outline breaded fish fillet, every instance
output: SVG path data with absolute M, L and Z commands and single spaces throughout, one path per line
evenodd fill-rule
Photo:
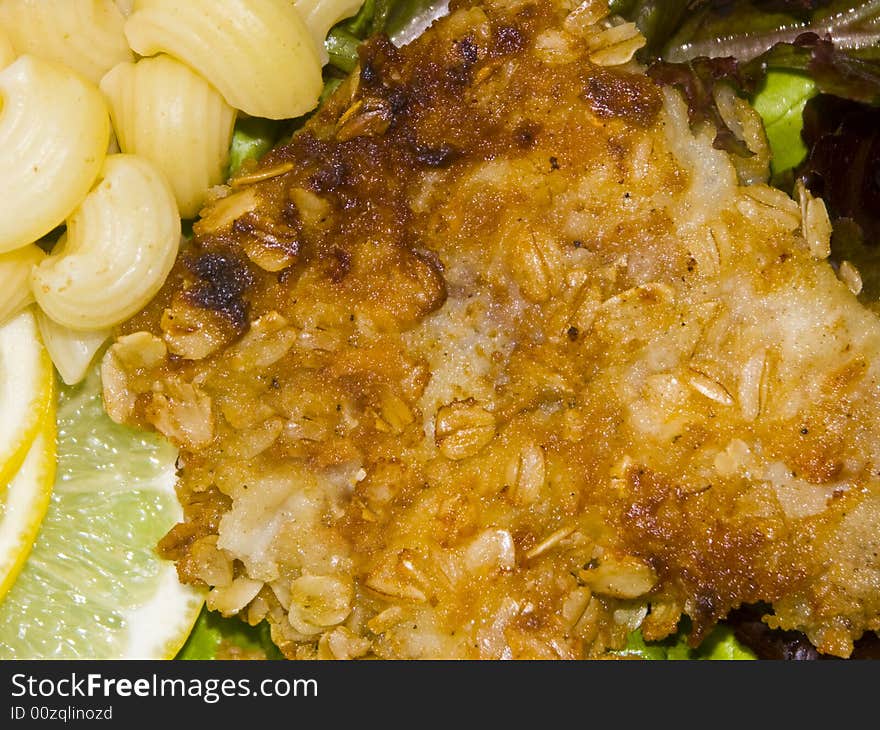
M 760 181 L 767 150 L 756 115 L 731 94 L 718 101 L 756 156 L 739 159 L 713 147 L 714 129 L 691 129 L 681 96 L 654 84 L 630 57 L 642 41 L 633 27 L 607 20 L 601 2 L 573 8 L 562 0 L 490 0 L 457 6 L 418 39 L 400 50 L 381 38 L 366 44 L 359 69 L 291 141 L 230 182 L 227 194 L 206 209 L 161 296 L 127 326 L 103 362 L 106 408 L 116 420 L 153 427 L 180 446 L 180 496 L 187 518 L 160 543 L 185 581 L 210 585 L 209 606 L 253 623 L 268 618 L 275 643 L 290 657 L 578 658 L 604 656 L 638 627 L 649 640 L 670 635 L 687 614 L 695 642 L 740 604 L 767 604 L 770 625 L 804 632 L 821 651 L 846 657 L 861 633 L 880 629 L 880 324 L 827 262 L 829 228 L 823 204 L 805 193 L 798 203 Z

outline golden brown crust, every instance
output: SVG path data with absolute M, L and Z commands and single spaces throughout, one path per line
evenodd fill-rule
M 805 631 L 822 650 L 845 655 L 862 631 L 877 629 L 880 610 L 877 514 L 879 326 L 803 243 L 797 204 L 763 185 L 741 187 L 729 157 L 712 148 L 710 132 L 690 134 L 682 104 L 652 85 L 636 65 L 597 66 L 598 29 L 567 24 L 565 4 L 538 0 L 462 7 L 403 50 L 376 38 L 363 50 L 361 67 L 296 137 L 231 184 L 230 195 L 209 207 L 161 296 L 125 328 L 159 333 L 170 351 L 158 366 L 121 369 L 133 405 L 128 421 L 158 428 L 182 447 L 181 497 L 187 517 L 161 544 L 188 582 L 226 573 L 220 553 L 235 567 L 232 585 L 214 584 L 213 604 L 253 621 L 268 618 L 276 641 L 289 656 L 583 657 L 604 655 L 639 624 L 649 639 L 673 633 L 683 612 L 692 617 L 694 642 L 741 602 L 768 602 L 778 625 Z

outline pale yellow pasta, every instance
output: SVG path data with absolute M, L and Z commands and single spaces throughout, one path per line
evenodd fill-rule
M 24 309 L 34 301 L 31 290 L 30 281 L 31 269 L 45 257 L 45 253 L 37 246 L 33 244 L 13 251 L 0 254 L 0 326 Z
M 180 241 L 181 225 L 173 193 L 161 172 L 150 162 L 137 156 L 121 154 L 107 158 L 98 183 L 68 220 L 67 239 L 33 270 L 32 285 L 36 301 L 46 314 L 58 323 L 76 330 L 98 330 L 118 324 L 138 311 L 157 293 L 174 263 Z
M 294 0 L 294 6 L 301 15 L 313 38 L 318 48 L 323 62 L 326 62 L 327 57 L 324 48 L 324 41 L 330 29 L 338 22 L 343 19 L 354 15 L 363 3 L 363 0 Z
M 101 88 L 109 102 L 112 122 L 122 151 L 146 157 L 161 170 L 172 186 L 181 215 L 186 218 L 194 218 L 203 205 L 209 188 L 222 182 L 225 178 L 236 111 L 228 105 L 216 89 L 188 67 L 166 54 L 132 63 L 120 64 L 108 73 L 101 82 Z
M 12 250 L 36 241 L 64 221 L 89 191 L 101 168 L 110 139 L 110 122 L 106 104 L 99 90 L 73 71 L 52 62 L 25 55 L 0 72 L 0 200 L 4 213 L 0 218 L 0 252 Z
M 130 15 L 133 9 L 134 0 L 116 0 L 116 4 L 122 15 L 126 17 Z
M 64 382 L 68 385 L 73 385 L 83 380 L 98 351 L 111 334 L 113 329 L 93 331 L 76 331 L 55 322 L 44 314 L 41 310 L 37 309 L 36 317 L 42 341 L 52 361 Z
M 0 26 L 0 71 L 9 65 L 10 65 L 17 55 L 8 36 Z
M 318 48 L 304 22 L 290 0 L 192 0 L 186 3 L 175 0 L 136 0 L 133 13 L 126 22 L 125 33 L 132 48 L 144 57 L 166 52 L 192 67 L 218 89 L 230 105 L 251 115 L 275 119 L 297 117 L 315 107 L 322 89 L 321 65 Z
M 77 71 L 96 84 L 110 68 L 118 63 L 133 58 L 123 32 L 124 18 L 113 0 L 0 0 L 0 24 L 8 33 L 13 46 L 19 54 L 29 54 L 56 61 Z

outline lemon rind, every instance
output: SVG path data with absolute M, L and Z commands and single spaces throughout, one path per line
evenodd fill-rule
M 28 403 L 17 409 L 26 414 L 24 424 L 18 431 L 18 437 L 12 440 L 0 453 L 0 499 L 3 499 L 8 485 L 23 464 L 49 413 L 54 393 L 54 376 L 52 362 L 39 337 L 36 321 L 30 310 L 18 315 L 19 323 L 27 323 L 31 340 L 38 351 L 28 358 L 28 362 L 36 362 L 36 370 L 32 380 L 41 384 Z M 11 320 L 7 325 L 11 325 L 17 320 Z
M 39 425 L 39 431 L 25 458 L 21 468 L 8 486 L 6 492 L 6 508 L 13 504 L 17 509 L 12 515 L 6 510 L 0 522 L 0 550 L 6 542 L 5 555 L 0 555 L 0 602 L 4 598 L 13 585 L 30 555 L 38 533 L 49 506 L 56 470 L 56 428 L 54 410 L 50 405 Z M 19 514 L 26 514 L 27 518 L 10 528 L 8 534 L 4 534 L 8 520 L 19 519 Z

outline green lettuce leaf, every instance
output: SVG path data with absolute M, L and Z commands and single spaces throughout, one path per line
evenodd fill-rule
M 258 159 L 268 152 L 277 142 L 281 127 L 277 121 L 253 117 L 244 117 L 237 120 L 234 130 L 230 149 L 229 168 L 229 177 L 239 172 L 244 162 L 250 159 Z
M 223 618 L 220 614 L 203 609 L 186 643 L 175 658 L 179 660 L 210 660 L 229 657 L 231 651 L 237 649 L 249 655 L 269 659 L 279 659 L 283 658 L 269 637 L 269 628 L 265 621 L 254 628 L 237 618 Z
M 659 642 L 646 642 L 638 629 L 630 634 L 626 648 L 618 653 L 619 656 L 650 660 L 752 660 L 756 658 L 753 652 L 739 643 L 730 627 L 720 625 L 706 638 L 698 648 L 693 648 L 688 645 L 685 631 L 681 630 L 674 636 Z
M 784 71 L 770 71 L 763 86 L 754 98 L 753 103 L 756 110 L 762 117 L 771 149 L 771 169 L 774 177 L 799 165 L 807 156 L 807 149 L 801 135 L 803 127 L 803 111 L 807 101 L 817 93 L 815 82 L 804 74 Z

